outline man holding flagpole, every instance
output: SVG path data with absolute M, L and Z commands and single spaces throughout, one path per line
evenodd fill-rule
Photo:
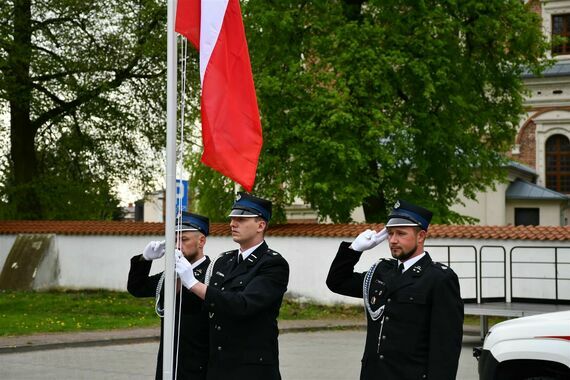
M 208 380 L 246 379 L 251 380 L 281 380 L 279 368 L 277 319 L 284 294 L 287 288 L 289 275 L 289 267 L 287 261 L 278 253 L 269 248 L 264 237 L 271 215 L 271 202 L 245 193 L 239 193 L 230 213 L 230 226 L 233 240 L 239 244 L 239 249 L 222 253 L 212 265 L 211 277 L 204 283 L 197 279 L 188 260 L 181 255 L 177 256 L 175 268 L 183 285 L 204 301 L 204 306 L 209 315 L 210 347 L 208 374 Z
M 206 313 L 203 309 L 203 301 L 195 295 L 178 285 L 176 294 L 175 333 L 179 338 L 175 340 L 174 351 L 178 351 L 178 356 L 173 359 L 176 379 L 205 380 L 208 360 L 208 318 Z M 128 278 L 127 288 L 129 293 L 136 297 L 156 297 L 156 311 L 159 316 L 164 317 L 164 272 L 149 276 L 153 261 L 162 258 L 165 252 L 165 241 L 150 241 L 144 249 L 142 254 L 132 257 Z M 203 281 L 211 261 L 203 252 L 209 230 L 209 219 L 200 215 L 186 212 L 182 212 L 182 216 L 179 224 L 176 229 L 177 250 L 189 263 L 196 278 Z M 157 357 L 156 380 L 163 379 L 163 372 L 164 320 L 161 318 L 161 339 Z

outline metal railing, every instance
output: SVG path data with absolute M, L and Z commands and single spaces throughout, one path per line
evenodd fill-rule
M 543 247 L 515 246 L 509 251 L 511 300 L 515 301 L 530 300 L 538 300 L 550 302 L 570 302 L 570 277 L 560 277 L 561 268 L 568 266 L 567 272 L 570 273 L 570 248 L 553 246 Z M 517 280 L 523 281 L 528 287 L 535 283 L 547 296 L 538 298 L 528 294 L 519 294 L 520 288 L 514 285 Z M 528 250 L 540 251 L 544 251 L 539 257 L 528 259 Z M 560 262 L 559 254 L 562 249 L 568 252 L 568 261 L 564 261 Z M 564 285 L 567 290 L 568 298 L 561 298 L 560 293 L 560 285 Z M 533 275 L 528 273 L 534 269 L 539 273 Z

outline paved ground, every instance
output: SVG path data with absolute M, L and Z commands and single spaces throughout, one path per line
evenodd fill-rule
M 43 340 L 34 341 L 39 337 L 28 337 L 25 346 L 16 347 L 12 339 L 12 348 L 7 347 L 7 338 L 0 338 L 0 378 L 5 380 L 20 379 L 87 379 L 91 380 L 106 379 L 152 379 L 154 376 L 157 347 L 157 336 L 147 329 L 92 333 L 88 335 L 66 334 L 48 334 L 43 336 Z M 354 322 L 338 321 L 299 321 L 281 324 L 280 349 L 281 371 L 284 380 L 344 380 L 357 379 L 364 342 L 364 330 L 355 326 Z M 472 347 L 481 343 L 474 329 L 467 329 L 463 345 L 457 379 L 466 380 L 477 380 L 476 362 L 472 355 Z M 333 330 L 338 324 L 358 329 L 344 330 Z M 95 339 L 98 333 L 100 340 Z

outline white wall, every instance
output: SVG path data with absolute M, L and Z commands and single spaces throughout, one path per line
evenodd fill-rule
M 140 253 L 150 240 L 162 240 L 163 236 L 106 236 L 56 235 L 54 245 L 55 253 L 59 255 L 60 271 L 58 286 L 66 288 L 102 288 L 125 291 L 130 258 Z M 448 264 L 448 254 L 451 261 L 450 265 L 460 277 L 461 293 L 463 298 L 476 299 L 477 293 L 475 277 L 481 274 L 482 267 L 487 275 L 502 275 L 504 267 L 510 277 L 509 253 L 515 246 L 542 247 L 567 247 L 566 251 L 559 252 L 558 260 L 564 263 L 559 269 L 559 277 L 570 278 L 570 242 L 559 242 L 451 239 L 427 239 L 428 251 L 434 260 Z M 283 255 L 290 265 L 289 296 L 302 297 L 324 303 L 347 303 L 360 304 L 359 300 L 333 294 L 326 286 L 325 281 L 331 263 L 343 238 L 307 237 L 278 237 L 268 236 L 266 240 L 270 247 Z M 209 237 L 205 249 L 206 254 L 213 258 L 222 252 L 236 248 L 236 244 L 229 237 Z M 365 253 L 355 269 L 364 272 L 380 257 L 389 257 L 388 245 L 384 243 Z M 505 296 L 510 300 L 511 291 L 507 280 L 507 289 L 503 289 L 504 279 L 483 279 L 485 297 Z M 539 280 L 521 281 L 521 286 L 534 290 L 528 295 L 545 295 L 550 298 L 550 285 Z M 2 267 L 16 235 L 0 235 L 0 267 Z M 535 249 L 528 251 L 535 261 L 546 261 L 552 254 L 552 249 Z M 559 298 L 570 300 L 570 281 L 559 281 Z M 164 259 L 154 262 L 151 273 L 162 271 L 164 267 Z M 522 267 L 522 273 L 531 277 L 536 277 L 533 271 L 536 265 Z M 485 261 L 482 265 L 476 263 L 476 252 L 481 254 Z M 550 273 L 553 269 L 543 268 L 544 273 Z M 527 254 L 517 247 L 520 256 Z M 347 237 L 343 240 L 351 241 L 354 237 Z M 507 260 L 503 265 L 503 251 Z
M 477 193 L 476 200 L 470 200 L 463 196 L 459 199 L 465 204 L 464 206 L 458 203 L 452 206 L 451 209 L 460 214 L 476 218 L 479 220 L 478 225 L 494 226 L 507 224 L 506 223 L 505 193 L 509 183 L 495 183 L 496 190 L 489 189 L 485 192 L 481 192 Z
M 515 208 L 539 208 L 539 222 L 541 226 L 559 226 L 564 225 L 561 220 L 561 208 L 558 202 L 533 201 L 511 200 L 507 206 L 507 224 L 515 225 Z

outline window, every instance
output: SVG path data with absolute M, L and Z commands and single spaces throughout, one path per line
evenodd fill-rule
M 570 193 L 570 140 L 565 136 L 557 134 L 552 136 L 547 139 L 545 148 L 546 152 L 545 163 L 546 161 L 546 188 L 562 193 Z
M 564 14 L 560 15 L 552 15 L 552 37 L 556 36 L 570 38 L 570 14 Z M 570 54 L 570 40 L 567 40 L 560 44 L 552 47 L 552 55 Z
M 523 225 L 526 226 L 536 226 L 540 224 L 539 215 L 539 208 L 515 208 L 515 226 Z

